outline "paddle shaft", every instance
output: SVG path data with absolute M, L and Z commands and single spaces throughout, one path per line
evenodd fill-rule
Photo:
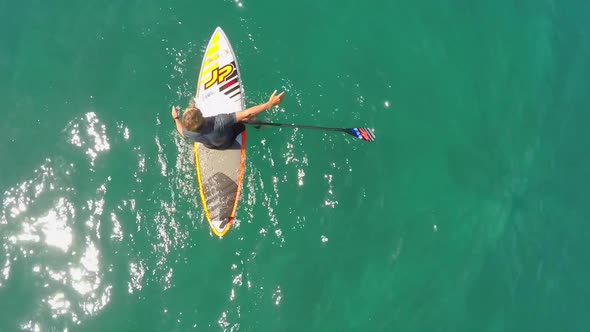
M 252 125 L 272 126 L 281 127 L 297 128 L 308 129 L 318 130 L 331 131 L 340 131 L 345 132 L 346 130 L 347 129 L 343 128 L 323 127 L 319 126 L 301 125 L 289 124 L 276 123 L 266 122 L 260 122 L 256 121 L 258 122 L 245 122 L 245 124 Z

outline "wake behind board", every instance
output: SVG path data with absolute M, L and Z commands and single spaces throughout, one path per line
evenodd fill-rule
M 204 212 L 213 233 L 220 237 L 226 234 L 230 228 L 236 212 L 244 171 L 246 130 L 237 137 L 231 148 L 226 150 L 216 150 L 210 149 L 199 143 L 194 143 L 193 149 L 199 190 Z M 195 101 L 197 106 L 205 117 L 226 113 L 233 113 L 244 109 L 245 103 L 242 85 L 236 57 L 226 36 L 222 29 L 217 27 L 210 40 L 205 53 L 198 76 Z

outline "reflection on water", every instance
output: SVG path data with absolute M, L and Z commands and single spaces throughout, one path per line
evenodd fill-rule
M 100 122 L 94 112 L 85 113 L 85 121 L 81 123 L 78 121 L 73 121 L 67 126 L 66 131 L 70 133 L 69 142 L 74 145 L 81 148 L 85 147 L 85 154 L 89 157 L 91 166 L 94 166 L 94 163 L 99 154 L 104 152 L 110 149 L 110 146 L 108 138 L 106 134 L 106 126 Z M 83 127 L 81 131 L 81 126 Z
M 276 306 L 280 305 L 281 300 L 282 298 L 282 294 L 280 286 L 276 286 L 278 287 L 273 291 L 272 297 Z
M 16 245 L 31 242 L 35 243 L 42 241 L 47 245 L 60 249 L 64 252 L 67 252 L 72 242 L 72 230 L 67 224 L 67 220 L 74 215 L 73 205 L 64 198 L 59 198 L 54 208 L 50 209 L 43 215 L 37 218 L 33 217 L 25 218 L 20 225 L 22 231 L 8 237 L 9 243 Z M 19 216 L 21 212 L 26 211 L 26 206 L 20 206 L 17 214 L 14 207 L 11 211 L 11 218 L 15 218 Z
M 3 209 L 0 215 L 0 234 L 3 238 L 3 253 L 0 257 L 0 288 L 12 281 L 15 265 L 22 264 L 29 267 L 26 278 L 32 279 L 34 309 L 28 312 L 18 324 L 23 331 L 66 330 L 102 313 L 117 292 L 130 296 L 139 296 L 150 285 L 163 292 L 174 289 L 180 262 L 187 262 L 186 251 L 195 247 L 195 239 L 189 232 L 209 232 L 200 207 L 191 146 L 174 134 L 168 123 L 155 119 L 157 129 L 163 131 L 141 145 L 134 145 L 132 128 L 119 121 L 111 126 L 102 121 L 97 110 L 76 117 L 65 126 L 63 141 L 67 156 L 56 155 L 46 159 L 24 181 L 15 184 L 1 195 Z M 227 245 L 235 241 L 259 245 L 263 242 L 278 248 L 286 244 L 291 230 L 302 231 L 307 222 L 306 215 L 297 212 L 298 206 L 287 209 L 290 217 L 286 220 L 280 213 L 281 199 L 294 191 L 306 189 L 318 176 L 309 170 L 309 157 L 303 147 L 301 131 L 289 131 L 289 142 L 273 150 L 263 138 L 256 148 L 248 150 L 247 169 L 240 209 Z M 186 319 L 189 327 L 216 324 L 223 330 L 230 331 L 239 329 L 242 299 L 250 297 L 255 305 L 266 303 L 279 308 L 285 299 L 284 288 L 277 283 L 270 287 L 257 270 L 259 247 L 247 247 L 236 251 L 227 268 L 226 306 L 209 317 L 206 324 L 186 318 L 166 305 L 159 310 L 179 324 Z M 333 182 L 340 168 L 350 168 L 346 159 L 342 165 L 331 164 L 321 175 L 325 181 L 318 198 L 318 207 L 338 208 Z M 113 150 L 128 165 L 112 173 L 105 161 Z M 329 245 L 327 236 L 321 235 L 322 246 Z M 256 165 L 271 168 L 263 173 Z M 250 241 L 244 241 L 247 233 Z
M 0 259 L 0 288 L 11 282 L 11 270 L 17 262 L 31 266 L 29 273 L 35 282 L 29 287 L 40 288 L 33 291 L 36 309 L 28 312 L 25 320 L 18 325 L 26 331 L 65 330 L 72 324 L 80 324 L 87 318 L 101 313 L 111 300 L 115 286 L 108 280 L 113 280 L 114 262 L 113 256 L 128 247 L 136 258 L 128 263 L 127 293 L 131 294 L 142 290 L 148 280 L 146 271 L 151 270 L 151 281 L 157 282 L 164 289 L 171 288 L 175 271 L 167 264 L 170 253 L 186 247 L 187 229 L 179 226 L 174 219 L 175 204 L 171 197 L 175 191 L 193 186 L 192 180 L 169 181 L 163 147 L 156 136 L 158 158 L 155 164 L 150 164 L 141 146 L 129 146 L 128 150 L 137 163 L 129 168 L 128 187 L 130 191 L 119 202 L 105 199 L 111 195 L 112 177 L 96 176 L 96 161 L 110 151 L 109 129 L 93 111 L 71 121 L 66 127 L 64 140 L 85 157 L 82 163 L 70 163 L 63 156 L 47 159 L 31 174 L 30 178 L 5 191 L 2 196 L 2 212 L 0 216 L 0 234 L 3 239 L 3 253 Z M 136 193 L 141 191 L 142 175 L 159 165 L 164 190 L 170 199 L 159 202 L 161 208 L 146 226 L 142 227 L 146 212 L 141 209 Z M 154 245 L 152 253 L 157 257 L 155 266 L 148 266 L 141 258 L 140 253 L 133 245 L 136 235 L 144 233 Z M 130 129 L 120 122 L 114 129 L 124 138 L 123 144 L 129 144 Z
M 78 325 L 83 317 L 95 315 L 107 305 L 111 296 L 112 286 L 107 284 L 103 280 L 105 273 L 97 243 L 100 239 L 100 229 L 101 217 L 104 211 L 104 199 L 110 176 L 85 198 L 73 186 L 71 174 L 89 166 L 65 163 L 62 158 L 56 158 L 59 162 L 48 159 L 34 172 L 31 178 L 7 190 L 3 195 L 3 205 L 1 233 L 6 240 L 3 245 L 5 254 L 3 265 L 2 282 L 9 282 L 11 264 L 21 260 L 32 265 L 31 273 L 45 291 L 38 291 L 38 310 L 31 312 L 31 318 L 20 325 L 22 329 L 31 331 L 44 330 L 42 317 L 65 318 Z M 99 156 L 109 150 L 110 146 L 106 134 L 106 126 L 100 122 L 95 113 L 89 112 L 84 117 L 71 121 L 67 127 L 68 137 L 67 141 L 80 150 L 89 158 L 89 163 L 92 167 Z M 123 237 L 120 227 L 113 227 L 115 236 Z
M 141 261 L 140 263 L 129 263 L 129 271 L 131 279 L 128 283 L 128 293 L 132 293 L 135 291 L 141 291 L 142 287 L 142 281 L 145 273 L 145 269 L 144 265 Z

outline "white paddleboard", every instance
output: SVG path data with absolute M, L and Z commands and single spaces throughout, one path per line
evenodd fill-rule
M 213 233 L 220 237 L 226 234 L 234 220 L 242 185 L 245 163 L 245 153 L 246 131 L 243 131 L 236 139 L 232 147 L 226 150 L 216 150 L 210 149 L 199 143 L 194 143 L 194 154 L 197 177 L 203 210 Z M 197 106 L 205 118 L 224 113 L 232 113 L 243 110 L 245 106 L 244 93 L 236 57 L 226 36 L 222 29 L 217 27 L 212 36 L 206 49 L 199 73 L 195 101 Z

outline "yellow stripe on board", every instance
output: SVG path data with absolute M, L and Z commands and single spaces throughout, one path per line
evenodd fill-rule
M 220 54 L 216 53 L 206 59 L 203 65 L 206 66 L 207 66 L 212 63 L 217 62 L 218 57 L 219 59 L 219 55 Z
M 206 58 L 209 57 L 215 53 L 219 50 L 219 44 L 217 43 L 214 44 L 213 43 L 207 52 L 205 56 Z
M 210 217 L 205 198 L 201 179 L 200 170 L 198 159 L 198 151 L 197 142 L 193 143 L 193 147 L 195 160 L 195 164 L 199 189 L 204 211 L 207 219 L 210 224 Z
M 199 87 L 206 82 L 207 82 L 211 79 L 210 75 L 213 69 L 217 68 L 217 62 L 214 63 L 209 66 L 209 67 L 204 70 L 198 78 L 197 88 L 197 95 L 198 93 Z
M 213 63 L 202 72 L 199 79 L 199 82 L 203 81 L 205 77 L 208 77 L 206 81 L 203 82 L 205 82 L 209 80 L 210 78 L 209 74 L 213 71 L 213 69 L 217 68 L 218 66 L 217 62 L 216 62 L 214 63 Z M 200 83 L 199 84 L 200 86 Z
M 211 44 L 215 44 L 218 43 L 219 37 L 219 33 L 216 31 L 213 36 L 211 40 Z
M 220 34 L 217 32 L 215 32 L 211 39 L 208 49 L 205 55 L 205 60 L 202 67 L 206 67 L 200 74 L 197 80 L 197 95 L 200 87 L 202 82 L 206 82 L 210 80 L 210 74 L 214 69 L 218 67 L 217 59 L 219 58 L 219 40 Z

